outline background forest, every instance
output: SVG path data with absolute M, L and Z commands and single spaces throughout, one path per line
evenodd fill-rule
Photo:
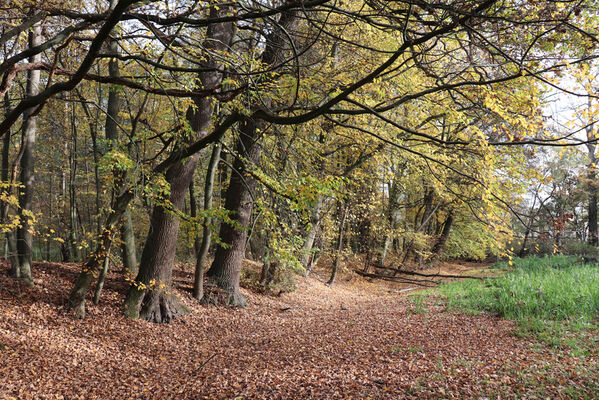
M 126 316 L 164 323 L 187 312 L 171 288 L 175 260 L 194 264 L 193 296 L 202 302 L 245 306 L 246 299 L 239 289 L 242 278 L 272 293 L 290 290 L 296 275 L 307 274 L 319 262 L 330 267 L 329 286 L 347 261 L 366 276 L 394 276 L 398 270 L 433 265 L 444 259 L 485 260 L 531 254 L 563 253 L 597 255 L 597 93 L 598 15 L 595 1 L 452 0 L 448 1 L 309 0 L 305 1 L 138 1 L 2 0 L 1 5 L 0 93 L 2 108 L 1 212 L 4 249 L 13 276 L 32 286 L 36 278 L 35 261 L 77 262 L 83 266 L 70 294 L 69 307 L 82 318 L 88 293 L 98 303 L 107 270 L 120 270 L 129 287 L 123 306 Z M 245 258 L 261 263 L 261 273 L 243 268 Z

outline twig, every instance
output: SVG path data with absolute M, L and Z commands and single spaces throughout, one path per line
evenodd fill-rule
M 207 359 L 196 369 L 191 373 L 195 374 L 198 373 L 209 361 L 215 357 L 218 353 L 214 353 Z

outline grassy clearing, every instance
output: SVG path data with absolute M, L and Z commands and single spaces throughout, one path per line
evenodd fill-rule
M 453 282 L 439 286 L 435 292 L 445 298 L 448 310 L 458 310 L 471 313 L 488 312 L 495 313 L 504 318 L 515 320 L 520 328 L 518 334 L 525 335 L 532 334 L 553 345 L 560 346 L 564 345 L 584 353 L 591 350 L 595 344 L 591 334 L 590 340 L 580 340 L 589 335 L 573 333 L 581 332 L 581 328 L 599 326 L 599 264 L 582 264 L 572 257 L 557 256 L 547 258 L 531 257 L 515 260 L 512 268 L 506 263 L 497 263 L 494 268 L 505 270 L 504 274 L 496 278 L 483 281 L 469 281 Z

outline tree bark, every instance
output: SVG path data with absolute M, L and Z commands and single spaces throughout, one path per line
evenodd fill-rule
M 340 209 L 340 222 L 338 234 L 338 240 L 336 254 L 331 275 L 326 285 L 331 286 L 333 285 L 338 272 L 342 256 L 343 245 L 345 228 L 345 224 L 347 215 L 347 209 L 349 203 L 345 202 L 339 205 Z
M 105 279 L 109 268 L 110 254 L 110 243 L 109 247 L 106 252 L 106 257 L 105 255 L 102 268 L 100 271 L 95 291 L 94 292 L 93 302 L 97 305 L 99 302 Z
M 28 285 L 33 285 L 32 274 L 32 251 L 33 242 L 32 231 L 34 228 L 31 223 L 31 217 L 33 202 L 34 181 L 35 177 L 34 172 L 34 150 L 37 127 L 37 118 L 35 114 L 36 108 L 33 107 L 26 110 L 23 114 L 22 141 L 21 174 L 22 191 L 19 197 L 19 208 L 20 226 L 17 231 L 17 248 L 19 256 L 19 262 L 20 276 L 24 283 Z M 27 84 L 27 96 L 32 97 L 39 93 L 40 71 L 28 71 Z M 29 35 L 29 48 L 35 47 L 41 43 L 41 25 L 37 22 L 33 27 Z M 29 58 L 31 63 L 35 63 L 41 61 L 41 55 L 37 54 Z
M 212 219 L 206 217 L 203 224 L 202 240 L 196 250 L 196 265 L 194 277 L 193 296 L 196 300 L 201 300 L 204 294 L 203 283 L 205 266 L 211 242 L 211 227 Z M 204 191 L 204 210 L 207 211 L 212 208 L 212 204 L 214 184 L 215 177 L 220 158 L 221 148 L 220 144 L 215 144 L 211 156 L 206 176 Z
M 10 145 L 11 135 L 8 131 L 3 138 L 2 156 L 1 165 L 1 181 L 6 186 L 2 189 L 3 193 L 7 198 L 11 195 L 14 182 L 12 178 L 9 178 L 10 150 Z M 18 255 L 16 245 L 16 237 L 15 232 L 11 230 L 6 232 L 5 236 L 6 240 L 6 257 L 9 261 L 10 267 L 9 275 L 16 278 L 20 278 L 20 272 Z M 0 216 L 2 224 L 6 224 L 8 220 L 10 206 L 8 202 L 2 202 L 1 207 L 1 214 Z M 10 102 L 9 94 L 7 92 L 4 97 L 5 104 L 8 110 Z
M 121 251 L 123 266 L 125 273 L 132 277 L 136 276 L 138 272 L 135 239 L 131 218 L 131 214 L 128 208 L 123 215 L 122 224 L 120 228 L 120 234 L 122 242 Z M 115 85 L 111 85 L 109 89 L 105 127 L 105 135 L 111 149 L 118 147 L 120 118 L 119 114 L 121 107 L 121 100 L 119 92 L 119 87 Z M 120 70 L 117 57 L 110 59 L 108 69 L 110 78 L 120 78 Z M 113 39 L 108 39 L 108 52 L 117 56 L 121 55 L 117 41 Z M 119 171 L 115 173 L 116 190 L 118 191 L 123 179 Z M 118 0 L 111 0 L 110 11 L 116 7 Z
M 432 250 L 432 261 L 438 261 L 441 257 L 447 241 L 450 235 L 451 230 L 454 219 L 453 213 L 450 211 L 444 223 L 442 232 L 440 236 L 434 246 Z
M 253 194 L 256 184 L 255 180 L 245 174 L 246 166 L 241 156 L 250 163 L 258 163 L 261 151 L 260 139 L 265 126 L 264 122 L 249 118 L 245 118 L 240 122 L 239 133 L 236 148 L 237 156 L 233 165 L 233 170 L 225 198 L 225 209 L 229 211 L 237 227 L 221 223 L 220 238 L 227 248 L 218 245 L 213 263 L 207 274 L 225 294 L 224 304 L 240 307 L 246 306 L 247 301 L 239 290 L 242 265 L 246 247 L 247 231 L 253 207 Z M 274 65 L 281 56 L 285 48 L 284 42 L 288 37 L 280 31 L 288 31 L 296 19 L 296 11 L 288 11 L 282 13 L 277 27 L 265 38 L 265 49 L 260 59 L 264 65 Z M 264 99 L 260 106 L 270 107 L 270 100 Z M 254 110 L 257 104 L 252 104 Z
M 313 254 L 312 250 L 314 245 L 315 240 L 319 229 L 321 220 L 321 214 L 322 208 L 324 201 L 324 196 L 319 195 L 313 208 L 310 219 L 310 227 L 306 236 L 303 247 L 301 253 L 301 257 L 300 261 L 302 265 L 306 270 L 305 273 L 305 277 L 310 273 L 309 268 L 308 270 L 310 260 Z
M 241 122 L 238 143 L 236 147 L 237 156 L 233 164 L 233 168 L 225 198 L 225 209 L 232 213 L 231 217 L 235 226 L 225 223 L 221 224 L 219 236 L 225 247 L 218 245 L 213 263 L 208 271 L 208 276 L 222 289 L 226 292 L 225 304 L 243 307 L 248 303 L 239 290 L 239 284 L 242 262 L 244 257 L 249 223 L 253 207 L 253 192 L 257 183 L 246 174 L 246 166 L 242 157 L 250 163 L 258 163 L 261 152 L 259 140 L 261 135 L 257 121 L 247 118 Z
M 183 306 L 172 292 L 172 270 L 176 249 L 177 235 L 180 221 L 168 210 L 161 206 L 155 206 L 152 215 L 150 223 L 150 230 L 142 254 L 139 272 L 135 281 L 129 290 L 125 303 L 125 315 L 132 318 L 139 318 L 158 323 L 166 323 L 179 316 L 187 313 L 187 309 Z M 166 178 L 170 184 L 171 192 L 168 200 L 178 209 L 182 208 L 185 197 L 196 166 L 200 158 L 196 154 L 184 163 L 180 162 L 168 170 Z
M 389 190 L 389 200 L 388 217 L 389 225 L 391 232 L 386 235 L 384 244 L 379 263 L 380 266 L 384 266 L 385 262 L 394 239 L 393 232 L 400 220 L 399 199 L 400 194 L 396 183 L 391 183 Z
M 172 268 L 175 257 L 179 220 L 160 205 L 156 205 L 152 213 L 150 229 L 142 254 L 139 272 L 127 295 L 125 302 L 125 315 L 134 318 L 141 318 L 154 322 L 166 322 L 187 312 L 171 292 Z M 167 170 L 166 178 L 171 190 L 169 200 L 174 207 L 181 209 L 200 156 L 196 153 L 183 162 L 178 162 Z M 194 99 L 196 107 L 187 109 L 187 118 L 197 139 L 207 135 L 213 113 L 212 99 L 207 98 Z M 230 22 L 212 24 L 208 27 L 205 47 L 217 53 L 226 50 L 232 40 L 234 25 Z M 207 60 L 206 66 L 215 70 L 199 73 L 199 85 L 208 88 L 218 87 L 224 75 L 218 71 L 219 63 L 214 60 Z M 213 18 L 225 16 L 229 10 L 229 6 L 212 7 L 209 15 Z M 163 286 L 153 287 L 152 282 Z
M 75 103 L 74 102 L 72 107 L 71 122 L 72 140 L 69 149 L 69 221 L 69 239 L 70 253 L 74 261 L 80 261 L 80 256 L 78 246 L 79 239 L 78 230 L 78 223 L 77 200 L 76 195 L 77 191 L 76 184 L 77 162 L 77 136 Z
M 103 264 L 114 235 L 117 225 L 130 202 L 134 196 L 132 191 L 125 191 L 116 198 L 111 211 L 107 217 L 95 251 L 91 254 L 83 267 L 71 292 L 69 299 L 69 308 L 73 310 L 77 318 L 84 318 L 85 314 L 85 297 L 88 289 L 93 280 L 100 272 L 100 268 Z
M 122 225 L 120 231 L 122 244 L 121 247 L 121 252 L 123 264 L 123 269 L 126 274 L 132 278 L 136 276 L 138 272 L 137 256 L 136 251 L 135 237 L 134 232 L 130 208 L 128 208 L 125 212 L 122 219 Z

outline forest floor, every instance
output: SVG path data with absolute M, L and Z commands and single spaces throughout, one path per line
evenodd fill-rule
M 65 301 L 78 268 L 75 264 L 41 263 L 35 266 L 35 287 L 26 288 L 6 276 L 6 266 L 0 272 L 0 399 L 300 399 L 505 398 L 599 398 L 599 355 L 595 353 L 581 355 L 565 349 L 553 348 L 533 339 L 517 337 L 515 323 L 487 315 L 471 315 L 447 312 L 441 298 L 429 297 L 414 303 L 408 292 L 398 292 L 407 286 L 342 275 L 333 289 L 324 285 L 325 273 L 299 279 L 297 291 L 276 298 L 244 291 L 250 305 L 243 310 L 199 306 L 189 296 L 190 271 L 178 270 L 175 276 L 179 295 L 193 312 L 171 324 L 159 325 L 127 319 L 119 312 L 127 285 L 116 272 L 110 274 L 99 305 L 88 304 L 88 317 L 82 321 L 73 319 L 64 309 Z M 443 272 L 471 274 L 482 267 L 475 265 L 444 266 Z M 597 340 L 597 332 L 590 332 L 591 340 Z

